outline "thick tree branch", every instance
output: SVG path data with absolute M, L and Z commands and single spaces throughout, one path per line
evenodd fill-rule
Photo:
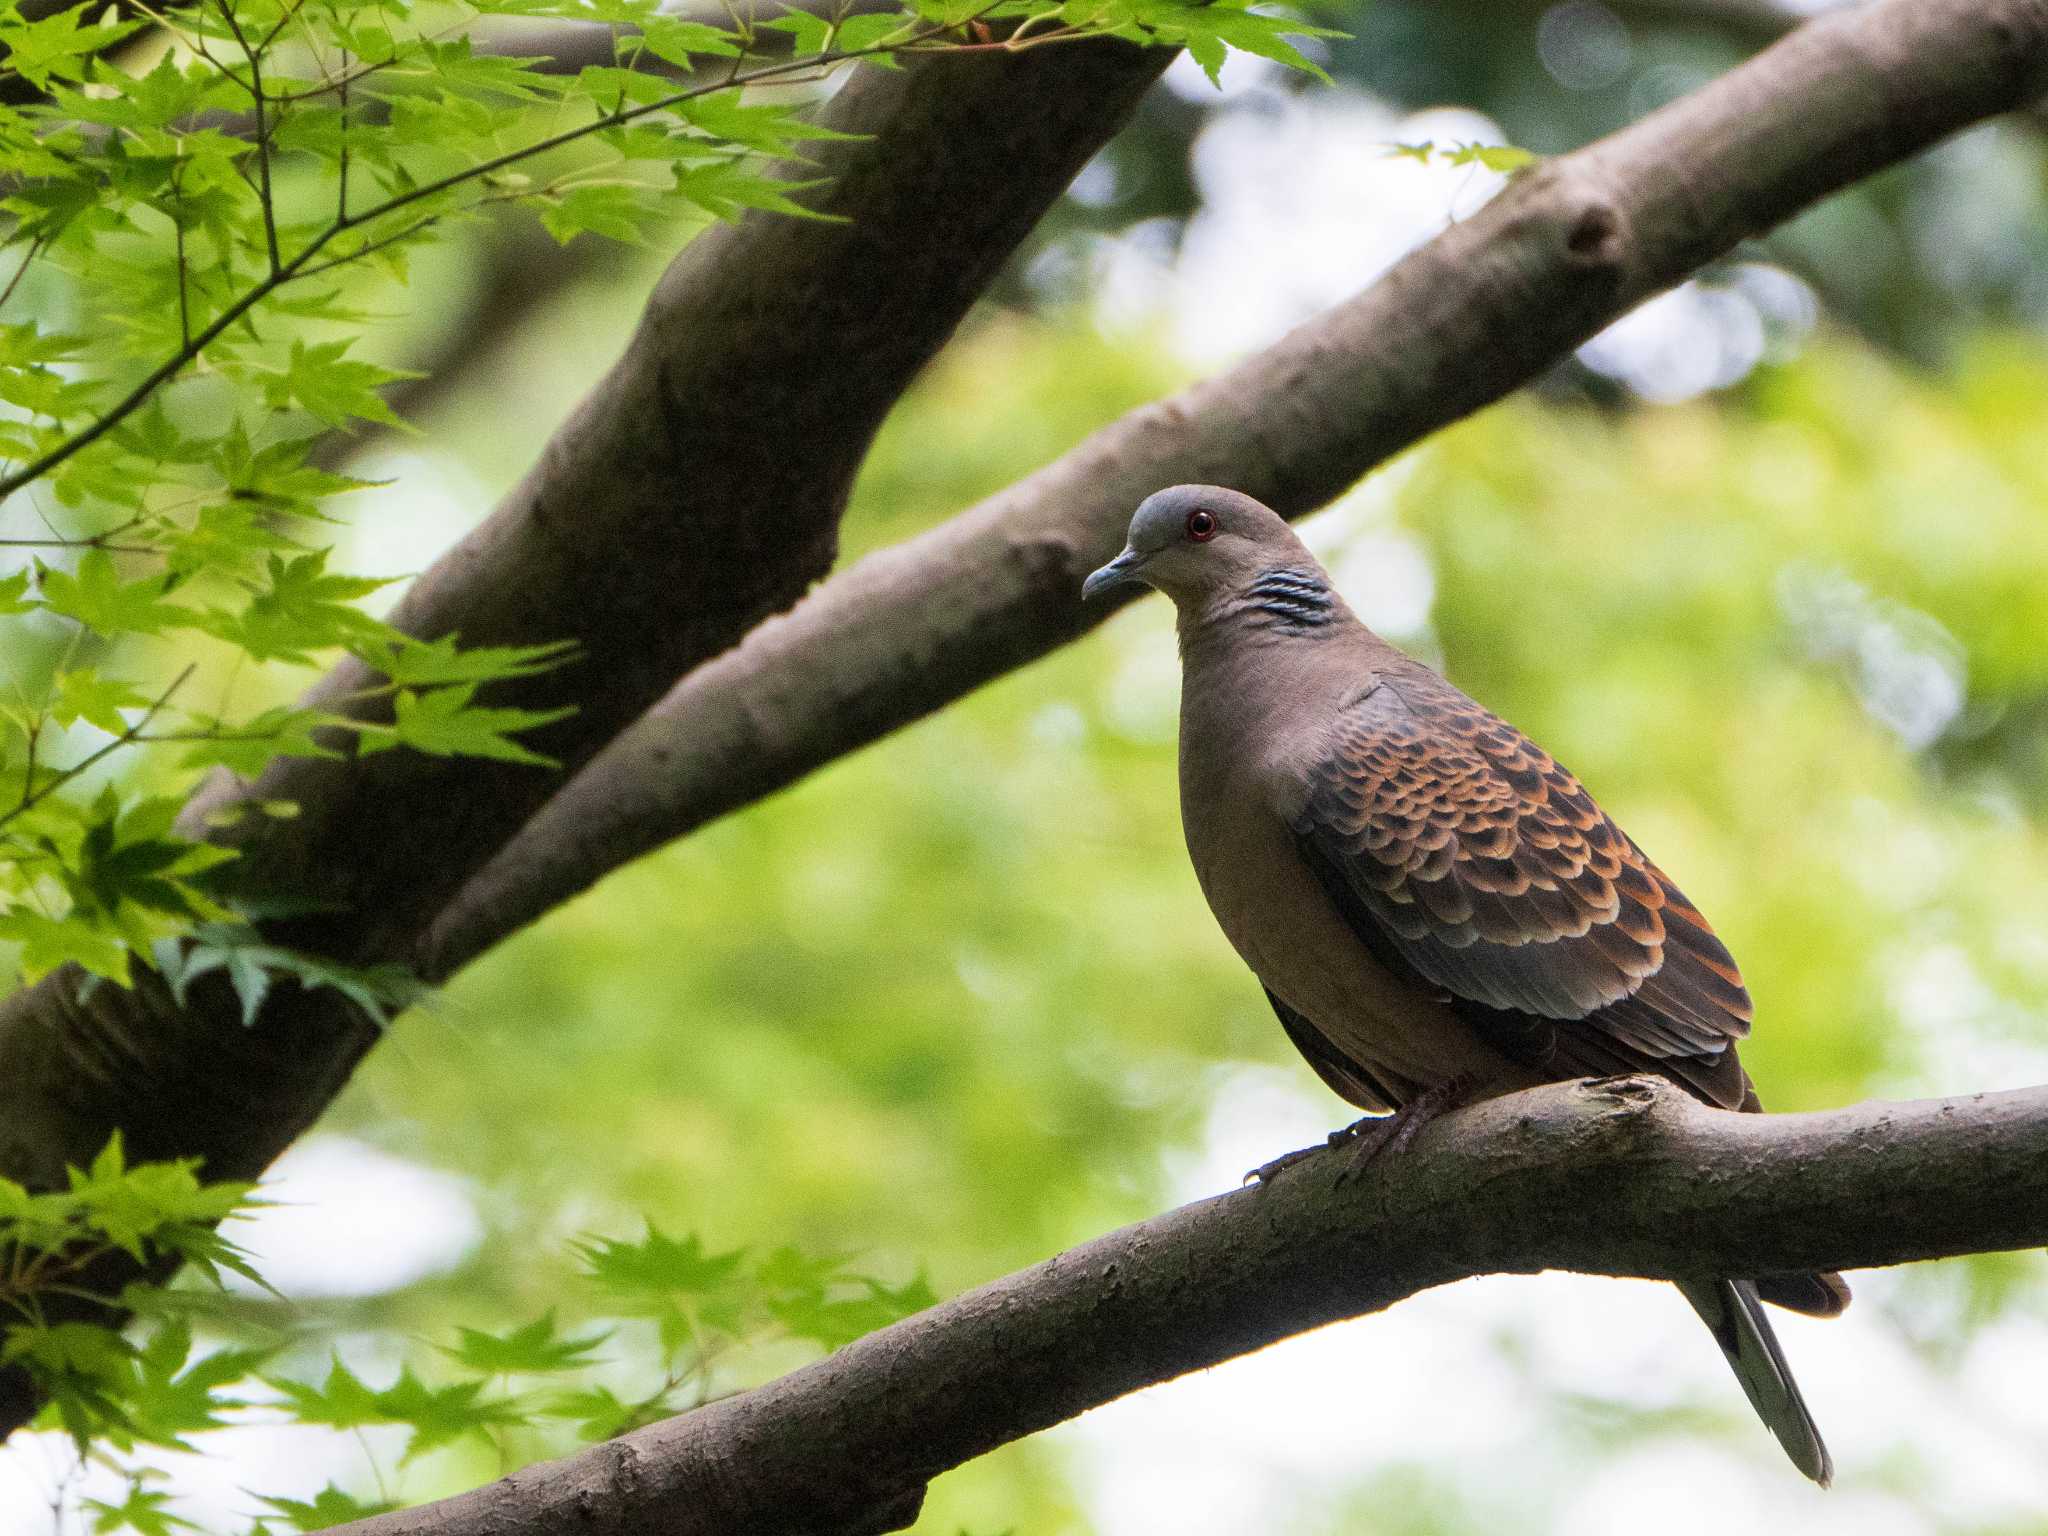
M 1238 1190 L 1123 1229 L 885 1329 L 789 1376 L 559 1462 L 536 1466 L 466 1495 L 342 1528 L 350 1536 L 664 1536 L 887 1531 L 909 1523 L 929 1479 L 974 1457 L 1134 1391 L 1463 1277 L 1555 1269 L 1656 1278 L 1854 1268 L 2048 1244 L 2048 1088 L 1798 1115 L 1746 1115 L 1708 1109 L 1659 1078 L 1555 1085 L 1484 1103 L 1431 1124 L 1404 1155 L 1381 1159 L 1348 1183 L 1344 1148 L 1296 1165 L 1267 1186 Z
M 1107 427 L 1056 462 L 935 531 L 865 559 L 682 683 L 560 792 L 437 920 L 418 963 L 442 976 L 629 858 L 778 788 L 1086 631 L 1101 615 L 1077 601 L 1081 575 L 1119 548 L 1130 511 L 1150 490 L 1179 481 L 1229 482 L 1293 516 L 1313 510 L 1391 454 L 1525 383 L 1637 303 L 1822 197 L 1979 119 L 2035 100 L 2048 86 L 2048 0 L 1894 0 L 1815 21 L 1716 82 L 1623 131 L 1521 177 L 1480 213 L 1412 253 L 1374 286 L 1229 372 Z
M 419 579 L 395 616 L 407 631 L 480 645 L 575 639 L 577 664 L 494 690 L 494 702 L 576 711 L 532 740 L 572 769 L 654 701 L 679 673 L 728 647 L 764 616 L 789 604 L 830 565 L 849 483 L 881 418 L 1050 202 L 1121 121 L 1170 55 L 1113 42 L 1024 52 L 938 55 L 897 72 L 860 72 L 826 108 L 828 124 L 864 137 L 829 144 L 795 173 L 826 178 L 804 197 L 831 222 L 755 214 L 692 241 L 658 285 L 630 347 L 491 518 Z M 117 1126 L 134 1158 L 201 1157 L 213 1178 L 253 1177 L 326 1105 L 375 1038 L 374 1028 L 329 993 L 280 992 L 254 1029 L 243 1029 L 227 988 L 203 986 L 181 1010 L 152 976 L 80 997 L 80 974 L 68 968 L 0 1003 L 0 1172 L 39 1187 L 61 1183 L 65 1164 L 84 1165 Z M 424 920 L 541 802 L 558 778 L 545 770 L 399 751 L 361 759 L 286 762 L 266 774 L 254 792 L 299 803 L 298 820 L 246 819 L 240 866 L 250 887 L 325 907 L 277 935 L 299 946 L 354 960 L 407 952 Z M 0 1430 L 17 1423 L 30 1407 L 16 1374 L 0 1375 Z M 314 695 L 332 707 L 368 680 L 360 667 L 343 666 Z M 236 788 L 224 781 L 194 803 L 188 829 Z M 125 1277 L 94 1277 L 108 1293 Z

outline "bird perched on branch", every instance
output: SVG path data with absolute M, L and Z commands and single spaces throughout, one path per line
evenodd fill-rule
M 1257 500 L 1227 489 L 1187 484 L 1150 495 L 1135 512 L 1124 552 L 1086 579 L 1084 599 L 1133 581 L 1153 586 L 1175 602 L 1183 673 L 1179 761 L 1184 833 L 1198 879 L 1223 932 L 1261 982 L 1288 1036 L 1329 1088 L 1373 1116 L 1344 1132 L 1367 1157 L 1402 1143 L 1421 1119 L 1452 1104 L 1551 1081 L 1634 1072 L 1659 1072 L 1711 1105 L 1747 1111 L 1761 1108 L 1734 1044 L 1750 1030 L 1751 1004 L 1735 962 L 1700 913 L 1555 760 L 1511 726 L 1365 628 L 1285 521 Z M 1837 1274 L 1679 1282 L 1727 1357 L 1752 1404 L 1801 1471 L 1825 1486 L 1832 1463 L 1759 1300 L 1819 1316 L 1840 1313 L 1849 1293 Z

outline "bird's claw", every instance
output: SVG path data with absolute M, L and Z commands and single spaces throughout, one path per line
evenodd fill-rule
M 1271 1182 L 1273 1176 L 1285 1169 L 1343 1143 L 1352 1136 L 1356 1127 L 1347 1127 L 1330 1133 L 1325 1143 L 1288 1152 L 1246 1172 L 1242 1182 L 1247 1185 L 1254 1183 L 1265 1184 Z
M 1423 1127 L 1438 1116 L 1462 1103 L 1473 1085 L 1461 1077 L 1429 1088 L 1387 1115 L 1366 1116 L 1328 1135 L 1325 1145 L 1300 1149 L 1283 1155 L 1247 1172 L 1244 1182 L 1266 1184 L 1279 1172 L 1332 1147 L 1348 1145 L 1351 1149 L 1334 1182 L 1340 1187 L 1360 1176 L 1381 1156 L 1403 1154 Z
M 1426 1089 L 1385 1117 L 1363 1119 L 1352 1126 L 1354 1149 L 1335 1181 L 1339 1187 L 1362 1174 L 1382 1156 L 1403 1154 L 1422 1129 L 1440 1115 L 1462 1104 L 1474 1086 L 1471 1079 L 1459 1076 Z

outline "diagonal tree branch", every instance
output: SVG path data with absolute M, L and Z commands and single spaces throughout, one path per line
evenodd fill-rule
M 407 631 L 483 645 L 576 640 L 578 664 L 494 690 L 493 703 L 576 712 L 530 739 L 572 769 L 653 702 L 674 678 L 794 599 L 830 566 L 848 487 L 876 426 L 1022 237 L 1168 62 L 1170 53 L 1105 42 L 1031 51 L 938 55 L 895 72 L 859 72 L 825 109 L 826 124 L 862 138 L 832 143 L 790 174 L 826 178 L 803 196 L 826 221 L 754 214 L 691 241 L 660 282 L 626 352 L 492 516 L 418 581 L 394 618 Z M 61 1185 L 66 1164 L 84 1166 L 117 1126 L 134 1158 L 201 1157 L 214 1178 L 253 1177 L 326 1105 L 376 1038 L 375 1027 L 328 992 L 280 991 L 253 1029 L 242 1029 L 230 989 L 203 983 L 181 1009 L 154 975 L 82 996 L 74 967 L 0 1003 L 0 1173 L 35 1186 Z M 558 780 L 543 769 L 398 751 L 363 759 L 287 761 L 266 774 L 253 793 L 298 802 L 301 817 L 237 829 L 247 887 L 325 909 L 273 932 L 286 943 L 355 961 L 409 951 L 426 917 L 530 814 Z M 0 1373 L 0 1431 L 31 1410 L 18 1373 Z M 313 695 L 333 707 L 369 680 L 361 667 L 343 665 Z M 196 799 L 185 824 L 194 833 L 237 786 L 223 779 Z M 126 1275 L 108 1272 L 94 1288 L 115 1293 Z
M 1380 456 L 1510 389 L 1627 305 L 1809 200 L 2041 88 L 2048 0 L 1893 0 L 1803 31 L 1699 97 L 1547 169 L 1399 270 L 1322 334 L 1301 332 L 1254 371 L 1140 416 L 943 532 L 827 585 L 820 604 L 761 634 L 780 671 L 727 673 L 722 714 L 682 685 L 687 728 L 636 759 L 653 770 L 700 733 L 716 752 L 763 746 L 765 769 L 734 755 L 707 782 L 720 810 L 776 786 L 1080 632 L 1071 582 L 1113 543 L 1136 495 L 1168 478 L 1229 478 L 1296 512 L 1332 494 Z M 1059 185 L 1111 130 L 1164 60 L 1114 46 L 956 59 L 856 81 L 833 106 L 834 121 L 875 136 L 827 151 L 825 207 L 858 215 L 850 225 L 750 220 L 691 245 L 663 283 L 629 352 L 492 519 L 423 579 L 399 615 L 418 634 L 460 633 L 472 644 L 579 638 L 583 665 L 505 689 L 503 703 L 581 708 L 540 743 L 575 768 L 679 676 L 797 595 L 828 563 L 845 487 L 879 418 Z M 64 973 L 0 1005 L 0 1172 L 48 1184 L 122 1125 L 136 1157 L 203 1156 L 215 1177 L 253 1175 L 321 1109 L 375 1036 L 327 993 L 283 996 L 246 1032 L 222 987 L 181 1011 L 155 983 L 81 997 Z M 415 950 L 421 925 L 543 799 L 554 780 L 531 770 L 390 753 L 363 762 L 288 764 L 257 790 L 304 806 L 298 822 L 264 819 L 244 862 L 268 886 L 335 907 L 281 935 L 329 954 L 365 959 Z M 694 806 L 679 820 L 629 778 L 617 781 L 668 833 L 712 813 L 692 767 Z M 17 1422 L 29 1405 L 0 1378 L 0 1423 Z M 616 851 L 621 828 L 598 815 L 588 833 Z M 442 939 L 424 949 L 435 966 L 464 947 Z M 362 680 L 345 669 L 323 692 L 336 698 Z
M 1392 454 L 1528 381 L 1637 303 L 1817 200 L 1977 120 L 2036 100 L 2048 86 L 2048 0 L 1893 0 L 1816 20 L 1728 75 L 1621 132 L 1521 177 L 1482 211 L 1411 254 L 1376 284 L 1233 370 L 1103 429 L 1060 460 L 936 530 L 863 560 L 677 687 L 554 797 L 435 922 L 417 963 L 440 977 L 628 859 L 778 788 L 1081 634 L 1102 616 L 1077 602 L 1080 577 L 1119 547 L 1131 508 L 1154 488 L 1181 481 L 1229 482 L 1293 516 L 1313 510 Z
M 667 1536 L 888 1531 L 910 1523 L 929 1479 L 978 1455 L 1134 1391 L 1464 1277 L 1554 1269 L 1656 1278 L 1857 1268 L 2048 1243 L 2048 1088 L 1784 1116 L 1710 1110 L 1660 1078 L 1635 1077 L 1554 1085 L 1487 1102 L 1432 1123 L 1402 1157 L 1380 1160 L 1348 1183 L 1345 1150 L 1321 1154 L 1261 1186 L 1216 1197 L 1120 1230 L 880 1331 L 784 1378 L 558 1462 L 532 1467 L 467 1495 L 342 1527 L 347 1536 Z

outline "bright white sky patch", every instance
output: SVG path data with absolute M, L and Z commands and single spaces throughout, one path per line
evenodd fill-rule
M 1453 166 L 1440 156 L 1426 163 L 1393 152 L 1397 144 L 1503 143 L 1499 125 L 1472 110 L 1444 107 L 1405 115 L 1357 91 L 1290 94 L 1225 71 L 1225 108 L 1204 128 L 1193 149 L 1193 169 L 1204 200 L 1175 245 L 1171 222 L 1153 219 L 1099 242 L 1092 257 L 1093 298 L 1101 323 L 1113 330 L 1140 330 L 1163 322 L 1181 354 L 1206 367 L 1226 366 L 1371 284 L 1400 258 L 1453 223 L 1470 217 L 1507 184 L 1507 178 L 1476 165 Z M 1689 282 L 1646 303 L 1585 345 L 1580 359 L 1654 403 L 1678 402 L 1738 382 L 1763 360 L 1785 353 L 1813 326 L 1817 306 L 1806 284 L 1778 269 L 1750 262 L 1708 283 Z M 1574 67 L 1603 68 L 1597 22 L 1605 8 L 1588 3 L 1567 11 Z M 1108 191 L 1105 169 L 1083 190 L 1098 199 Z
M 1117 329 L 1147 325 L 1163 314 L 1182 353 L 1204 364 L 1219 365 L 1273 340 L 1285 330 L 1364 287 L 1414 246 L 1483 205 L 1505 179 L 1482 168 L 1424 164 L 1392 152 L 1396 142 L 1502 142 L 1490 119 L 1458 108 L 1403 115 L 1356 92 L 1299 96 L 1263 90 L 1245 93 L 1202 131 L 1192 160 L 1204 203 L 1185 231 L 1177 260 L 1146 225 L 1106 242 L 1098 260 L 1097 306 L 1104 323 Z
M 248 1250 L 258 1271 L 287 1297 L 353 1296 L 386 1293 L 458 1264 L 482 1237 L 482 1226 L 466 1186 L 458 1179 L 347 1137 L 322 1133 L 288 1150 L 263 1183 L 262 1196 L 276 1204 L 224 1227 L 225 1234 Z

